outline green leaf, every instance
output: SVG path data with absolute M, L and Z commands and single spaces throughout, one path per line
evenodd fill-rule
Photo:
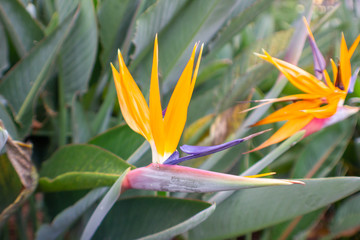
M 88 118 L 82 105 L 77 98 L 78 97 L 74 97 L 72 104 L 72 115 L 71 113 L 72 119 L 72 137 L 73 143 L 84 143 L 88 141 L 92 136 L 92 133 L 88 119 Z
M 240 14 L 232 19 L 229 25 L 220 30 L 221 33 L 217 39 L 210 44 L 211 51 L 215 51 L 224 46 L 228 42 L 237 34 L 243 30 L 244 28 L 264 11 L 269 8 L 269 7 L 273 1 L 271 0 L 256 0 L 254 1 L 246 1 L 242 3 Z
M 19 0 L 0 0 L 0 17 L 18 53 L 22 58 L 26 53 L 35 46 L 36 43 L 42 39 L 44 35 L 40 26 L 30 15 L 22 4 Z
M 135 58 L 141 53 L 146 50 L 150 50 L 153 46 L 153 42 L 156 34 L 162 31 L 171 21 L 186 3 L 186 0 L 172 1 L 162 0 L 158 0 L 145 11 L 138 19 L 136 23 L 136 30 L 135 35 L 133 41 L 135 45 L 135 51 L 132 57 Z
M 198 41 L 206 43 L 210 40 L 225 23 L 234 10 L 242 2 L 233 0 L 226 1 L 206 0 L 190 1 L 181 11 L 181 14 L 176 15 L 176 18 L 169 23 L 163 31 L 159 32 L 159 66 L 161 74 L 164 80 L 163 89 L 165 94 L 169 92 L 175 84 L 184 68 L 186 63 L 189 59 L 194 45 Z M 152 60 L 152 54 L 147 54 L 147 58 L 140 64 L 141 57 L 136 58 L 132 66 L 132 70 L 136 66 L 138 66 L 136 70 L 131 72 L 135 73 L 135 79 L 150 79 L 150 68 Z M 154 22 L 147 22 L 148 26 L 154 24 Z M 149 88 L 145 86 L 145 92 Z M 157 18 L 153 20 L 159 21 Z M 159 14 L 158 17 L 163 16 Z
M 35 100 L 42 86 L 47 79 L 47 76 L 51 69 L 51 66 L 61 45 L 67 34 L 72 26 L 72 24 L 77 15 L 75 14 L 73 18 L 68 19 L 55 31 L 34 47 L 31 52 L 9 71 L 2 80 L 0 87 L 0 93 L 8 100 L 11 105 L 15 115 L 15 120 L 22 123 L 31 122 L 31 111 Z
M 9 53 L 7 40 L 5 32 L 2 24 L 0 22 L 0 52 L 2 53 L 0 56 L 0 79 L 3 75 L 3 71 L 6 70 L 9 66 L 9 61 L 8 57 Z
M 127 168 L 132 166 L 127 163 L 117 156 L 99 147 L 91 145 L 68 145 L 55 152 L 43 165 L 40 173 L 39 188 L 43 191 L 57 191 L 72 190 L 87 189 L 102 186 L 108 186 L 113 184 L 116 180 Z
M 96 145 L 105 149 L 111 152 L 124 159 L 128 159 L 144 142 L 144 138 L 140 135 L 136 133 L 126 124 L 123 124 L 112 128 L 90 140 L 88 143 L 91 144 Z
M 99 30 L 99 34 L 100 40 L 102 47 L 101 58 L 101 62 L 105 68 L 109 68 L 109 61 L 115 58 L 118 49 L 124 41 L 127 35 L 126 32 L 130 24 L 132 16 L 133 16 L 137 6 L 140 3 L 137 1 L 125 0 L 121 1 L 115 0 L 107 0 L 102 2 L 98 11 Z
M 190 232 L 189 239 L 221 239 L 235 237 L 247 233 L 262 229 L 310 212 L 325 206 L 360 190 L 360 178 L 356 177 L 340 177 L 338 178 L 311 179 L 303 180 L 307 185 L 302 186 L 296 185 L 280 187 L 271 187 L 238 191 L 220 204 L 214 214 L 206 221 Z M 221 222 L 221 227 L 218 226 L 219 222 Z
M 59 63 L 59 76 L 64 86 L 65 102 L 70 105 L 76 92 L 82 93 L 86 91 L 88 87 L 88 82 L 90 78 L 95 60 L 96 56 L 98 43 L 97 38 L 97 27 L 96 18 L 93 1 L 84 0 L 80 0 L 79 15 L 74 24 L 74 26 L 65 41 L 60 52 Z M 68 2 L 67 0 L 62 2 Z M 72 2 L 77 2 L 76 0 Z
M 292 177 L 297 178 L 304 177 L 309 178 L 314 177 L 325 177 L 331 171 L 341 158 L 354 132 L 354 128 L 356 123 L 356 117 L 352 117 L 341 122 L 326 128 L 320 132 L 311 136 L 302 152 L 300 153 L 293 170 Z
M 329 226 L 330 233 L 328 239 L 333 239 L 341 237 L 349 237 L 358 232 L 360 228 L 360 194 L 357 194 L 344 201 L 339 207 L 330 223 L 330 228 Z
M 75 221 L 79 219 L 81 215 L 99 199 L 103 196 L 107 189 L 106 186 L 102 188 L 98 188 L 93 190 L 87 194 L 79 200 L 73 205 L 67 208 L 55 217 L 51 224 L 43 224 L 37 232 L 36 235 L 36 239 L 40 240 L 42 239 L 55 240 L 69 228 Z
M 208 217 L 215 209 L 215 205 L 202 201 L 171 198 L 153 197 L 139 197 L 121 200 L 117 203 L 114 206 L 105 219 L 95 235 L 94 239 L 104 238 L 104 236 L 110 239 L 135 239 L 139 238 L 146 239 L 169 239 L 194 227 Z
M 85 228 L 80 239 L 83 240 L 91 239 L 94 234 L 107 214 L 118 199 L 121 193 L 122 181 L 123 183 L 124 178 L 129 171 L 130 169 L 129 167 L 128 169 L 124 171 L 122 175 L 120 176 L 109 190 L 96 208 L 92 215 L 87 223 Z

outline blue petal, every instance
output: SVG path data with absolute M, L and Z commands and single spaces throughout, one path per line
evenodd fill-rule
M 164 119 L 166 113 L 167 107 L 162 111 L 162 115 Z
M 355 71 L 353 75 L 351 77 L 349 87 L 348 89 L 348 93 L 352 93 L 354 90 L 355 83 L 358 76 L 358 75 L 360 68 L 359 66 Z
M 186 153 L 191 155 L 179 158 L 178 157 L 179 156 L 177 151 L 173 153 L 164 163 L 165 164 L 174 165 L 182 162 L 188 160 L 201 157 L 215 153 L 226 149 L 234 146 L 244 141 L 246 139 L 237 139 L 223 144 L 212 146 L 196 146 L 184 145 L 180 147 L 181 150 Z M 172 156 L 177 152 L 177 159 L 176 156 Z
M 314 66 L 315 74 L 316 77 L 321 80 L 323 76 L 323 72 L 326 67 L 326 62 L 322 54 L 317 46 L 316 42 L 309 36 L 309 43 L 311 47 L 313 55 Z

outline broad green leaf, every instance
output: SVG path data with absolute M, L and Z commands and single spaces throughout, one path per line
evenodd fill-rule
M 0 52 L 2 53 L 0 56 L 0 79 L 3 75 L 3 71 L 6 70 L 9 66 L 9 61 L 8 57 L 9 53 L 8 45 L 5 32 L 2 24 L 0 22 Z
M 99 199 L 104 195 L 107 189 L 106 186 L 102 188 L 98 188 L 93 190 L 87 194 L 79 200 L 73 205 L 67 208 L 55 217 L 51 224 L 43 224 L 37 232 L 36 235 L 36 239 L 40 240 L 42 239 L 55 240 L 65 232 L 76 221 Z
M 14 112 L 15 120 L 21 123 L 31 122 L 31 111 L 35 100 L 42 86 L 46 81 L 57 52 L 59 49 L 70 29 L 77 15 L 76 13 L 73 18 L 69 18 L 60 25 L 57 30 L 47 37 L 33 48 L 31 52 L 9 71 L 2 80 L 0 87 L 0 92 L 10 103 Z
M 123 124 L 118 126 L 114 127 L 90 140 L 88 143 L 91 144 L 96 145 L 105 149 L 115 154 L 123 159 L 127 159 L 144 143 L 144 138 L 140 135 L 136 133 L 126 124 Z
M 135 12 L 137 5 L 140 3 L 136 1 L 126 0 L 121 1 L 115 0 L 107 0 L 102 2 L 98 10 L 99 32 L 99 36 L 102 47 L 101 58 L 101 62 L 105 68 L 109 68 L 109 62 L 116 57 L 117 51 L 121 46 L 125 39 L 127 34 L 126 33 L 131 21 L 131 19 Z
M 82 240 L 86 240 L 91 239 L 105 217 L 118 199 L 121 193 L 122 181 L 123 183 L 124 178 L 128 172 L 129 172 L 130 168 L 126 169 L 123 173 L 116 181 L 106 194 L 94 211 L 86 225 L 84 230 L 80 239 Z
M 136 239 L 140 238 L 145 239 L 169 239 L 194 227 L 206 219 L 215 209 L 215 205 L 202 201 L 171 198 L 149 197 L 138 197 L 121 200 L 115 204 L 105 219 L 95 235 L 94 239 L 104 238 L 104 236 L 110 239 Z
M 40 26 L 30 15 L 22 4 L 19 0 L 0 0 L 0 17 L 18 53 L 22 57 L 26 55 L 35 45 L 39 41 L 43 38 L 43 34 L 44 35 Z
M 352 194 L 353 193 L 360 190 L 360 178 L 356 177 L 340 177 L 336 178 L 313 179 L 302 180 L 307 185 L 299 186 L 271 187 L 238 191 L 220 204 L 214 214 L 206 221 L 190 232 L 189 239 L 220 239 L 229 238 L 262 229 L 310 212 L 318 209 Z M 218 226 L 220 221 L 221 227 Z
M 78 145 L 69 145 L 61 148 L 56 152 L 44 163 L 40 172 L 39 188 L 43 191 L 53 191 L 76 190 L 93 188 L 101 186 L 108 186 L 113 184 L 116 180 L 127 168 L 132 166 L 128 164 L 119 157 L 99 147 L 91 145 L 80 144 Z
M 145 11 L 138 19 L 136 23 L 136 30 L 135 35 L 133 41 L 135 45 L 135 51 L 132 57 L 135 58 L 141 53 L 147 49 L 148 50 L 152 48 L 155 35 L 163 30 L 172 20 L 185 4 L 187 0 L 172 1 L 162 0 L 158 0 Z
M 86 91 L 96 57 L 98 41 L 97 40 L 97 27 L 96 18 L 93 1 L 84 0 L 74 1 L 72 2 L 79 2 L 79 14 L 61 49 L 59 60 L 59 75 L 61 82 L 63 85 L 64 94 L 66 103 L 71 104 L 73 97 L 76 92 L 82 93 Z M 68 2 L 67 0 L 62 2 Z M 60 16 L 62 15 L 60 11 Z
M 329 172 L 331 171 L 341 158 L 353 134 L 356 121 L 356 117 L 352 117 L 341 122 L 331 126 L 310 137 L 305 147 L 300 154 L 294 167 L 292 175 L 293 178 L 299 178 L 304 177 L 308 178 L 315 177 L 326 177 Z
M 349 237 L 359 232 L 360 226 L 360 194 L 357 194 L 346 200 L 340 205 L 331 221 L 329 226 L 330 234 L 325 239 L 332 239 L 342 237 Z

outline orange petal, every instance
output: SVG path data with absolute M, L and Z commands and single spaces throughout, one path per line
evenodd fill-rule
M 157 34 L 155 38 L 153 57 L 153 61 L 151 77 L 150 92 L 149 102 L 150 112 L 150 125 L 152 134 L 155 144 L 157 153 L 162 156 L 164 155 L 164 146 L 165 142 L 164 127 L 164 123 L 162 115 L 162 111 L 160 95 L 159 87 L 158 72 L 158 45 Z
M 349 55 L 351 59 L 351 55 L 352 56 L 360 41 L 360 35 L 357 36 L 359 37 L 357 37 L 352 45 L 349 50 Z
M 119 64 L 119 72 L 112 66 L 113 74 L 119 102 L 122 114 L 125 120 L 132 129 L 136 132 L 142 135 L 149 141 L 152 139 L 149 123 L 149 109 L 145 100 L 140 90 L 135 82 L 132 77 L 126 66 L 120 52 L 120 50 L 118 54 Z
M 328 87 L 321 81 L 311 74 L 296 66 L 289 63 L 276 58 L 271 57 L 270 55 L 265 52 L 266 56 L 257 54 L 261 58 L 275 65 L 285 76 L 292 84 L 300 90 L 310 94 L 324 94 L 330 92 Z
M 252 126 L 256 126 L 266 124 L 283 121 L 301 117 L 308 115 L 303 110 L 307 109 L 311 109 L 317 107 L 321 105 L 321 100 L 317 99 L 318 100 L 313 100 L 299 101 L 286 106 L 276 111 L 265 118 L 259 121 Z
M 251 152 L 256 151 L 282 141 L 286 139 L 299 131 L 305 127 L 313 118 L 311 115 L 306 115 L 308 116 L 301 117 L 294 119 L 290 120 L 287 122 L 276 132 L 267 140 L 259 146 L 249 152 Z
M 174 152 L 177 146 L 184 128 L 186 122 L 188 105 L 189 105 L 189 100 L 191 87 L 192 75 L 193 68 L 196 49 L 197 45 L 195 45 L 190 59 L 187 64 L 182 74 L 179 79 L 177 84 L 171 97 L 167 108 L 164 120 L 164 126 L 166 137 L 165 150 L 165 154 L 170 154 Z
M 342 37 L 340 49 L 340 73 L 341 79 L 337 79 L 342 82 L 344 89 L 340 89 L 346 91 L 347 93 L 349 85 L 351 76 L 351 68 L 350 57 L 347 46 L 345 40 L 344 36 L 342 33 Z

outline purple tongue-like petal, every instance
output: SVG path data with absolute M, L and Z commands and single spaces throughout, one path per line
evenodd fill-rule
M 354 90 L 355 83 L 358 76 L 358 75 L 360 68 L 359 66 L 355 71 L 353 75 L 351 77 L 349 87 L 348 89 L 348 93 L 352 93 Z
M 185 153 L 190 154 L 208 154 L 217 152 L 236 145 L 244 141 L 244 139 L 237 139 L 232 141 L 218 145 L 210 146 L 198 146 L 184 145 L 179 148 Z
M 215 153 L 226 149 L 234 146 L 240 143 L 270 130 L 270 129 L 263 131 L 253 134 L 241 139 L 237 139 L 223 144 L 212 146 L 196 146 L 184 145 L 180 147 L 181 150 L 186 153 L 191 155 L 179 158 L 173 157 L 173 155 L 177 152 L 175 152 L 162 164 L 174 165 L 178 164 L 184 161 L 192 159 L 201 157 Z
M 168 164 L 168 163 L 165 162 L 173 162 L 178 160 L 179 158 L 179 153 L 176 149 L 175 151 L 164 163 L 164 164 Z M 170 164 L 170 165 L 174 165 L 172 164 Z
M 237 139 L 220 145 L 212 146 L 195 146 L 185 145 L 180 147 L 180 149 L 186 153 L 190 154 L 190 155 L 183 157 L 177 159 L 169 157 L 164 163 L 165 164 L 171 165 L 175 165 L 188 160 L 201 157 L 215 153 L 226 149 L 234 146 L 244 141 L 244 139 Z
M 317 78 L 321 80 L 323 76 L 323 72 L 326 67 L 326 62 L 315 41 L 312 37 L 309 36 L 308 38 L 312 50 L 313 56 L 315 75 Z

